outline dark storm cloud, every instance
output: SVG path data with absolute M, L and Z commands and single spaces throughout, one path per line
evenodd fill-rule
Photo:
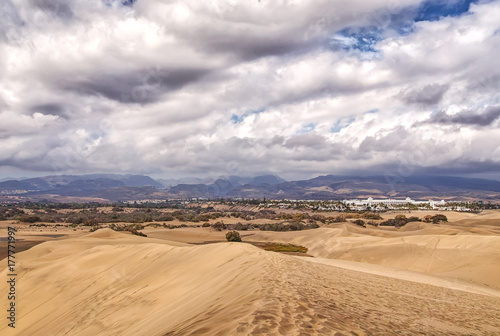
M 23 22 L 16 7 L 12 3 L 10 0 L 2 0 L 0 3 L 0 37 L 4 41 L 8 42 L 12 40 L 15 36 L 19 34 L 18 29 L 22 26 Z
M 250 60 L 270 56 L 279 56 L 306 50 L 306 45 L 302 43 L 297 43 L 296 41 L 284 40 L 270 38 L 254 40 L 237 41 L 233 38 L 225 39 L 212 41 L 207 47 L 207 51 L 218 52 L 225 52 L 233 54 L 236 53 L 241 60 Z
M 312 149 L 320 149 L 324 148 L 328 145 L 325 138 L 318 134 L 314 134 L 310 133 L 308 134 L 303 134 L 290 139 L 285 143 L 284 147 L 291 149 L 301 147 L 306 147 Z
M 497 74 L 493 73 L 478 80 L 474 78 L 470 84 L 468 86 L 468 91 L 488 92 L 493 91 L 497 92 L 500 91 L 500 74 Z
M 65 109 L 65 105 L 63 104 L 49 103 L 50 104 L 45 104 L 35 105 L 29 108 L 30 112 L 34 113 L 38 112 L 47 115 L 54 115 L 62 117 L 66 117 Z
M 484 111 L 479 113 L 475 111 L 466 110 L 461 112 L 457 114 L 449 115 L 442 111 L 433 115 L 429 121 L 430 123 L 449 124 L 457 124 L 479 126 L 488 126 L 494 123 L 500 116 L 500 109 L 499 105 L 494 107 L 489 107 Z
M 440 103 L 443 98 L 444 94 L 448 91 L 449 85 L 430 84 L 418 89 L 407 89 L 401 92 L 398 97 L 404 102 L 408 104 L 420 105 L 425 106 L 431 106 Z
M 415 174 L 420 174 L 424 175 L 431 174 L 440 174 L 444 175 L 459 174 L 464 174 L 464 175 L 476 173 L 496 172 L 500 171 L 500 163 L 494 161 L 490 159 L 483 161 L 470 161 L 459 159 L 442 166 L 428 167 L 423 168 L 421 167 L 415 170 Z
M 29 0 L 30 4 L 47 14 L 64 20 L 68 20 L 73 18 L 74 14 L 70 6 L 71 1 L 58 0 Z
M 74 91 L 80 94 L 98 96 L 102 95 L 112 100 L 124 103 L 130 103 L 147 104 L 156 102 L 165 94 L 179 89 L 190 83 L 195 82 L 199 80 L 211 71 L 207 69 L 197 68 L 175 69 L 159 69 L 151 68 L 143 70 L 117 74 L 109 74 L 101 73 L 95 74 L 88 78 L 80 79 L 67 79 L 56 84 L 62 89 Z

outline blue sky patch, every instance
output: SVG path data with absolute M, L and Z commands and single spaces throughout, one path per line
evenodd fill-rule
M 138 0 L 123 0 L 119 1 L 115 0 L 101 0 L 103 4 L 109 7 L 110 7 L 116 2 L 120 2 L 122 6 L 132 7 L 136 2 Z
M 248 116 L 254 114 L 259 114 L 265 111 L 265 108 L 259 108 L 261 109 L 254 110 L 250 110 L 246 111 L 243 115 L 239 116 L 235 114 L 234 114 L 230 117 L 234 124 L 240 123 Z
M 232 120 L 234 124 L 241 123 L 244 119 L 244 117 L 242 116 L 238 116 L 234 114 L 231 116 L 231 120 Z
M 440 0 L 428 0 L 423 3 L 420 7 L 414 22 L 425 21 L 437 21 L 444 17 L 452 17 L 461 15 L 469 11 L 470 5 L 479 1 L 477 0 L 456 0 L 452 1 Z
M 336 123 L 330 130 L 331 133 L 339 133 L 342 129 L 347 127 L 355 121 L 355 118 L 352 118 L 345 120 L 340 120 L 336 122 Z
M 302 128 L 301 133 L 304 134 L 309 133 L 315 130 L 316 126 L 316 124 L 312 123 L 306 125 Z
M 137 0 L 123 0 L 121 3 L 123 4 L 121 5 L 128 6 L 132 7 L 133 5 Z
M 358 50 L 362 52 L 377 52 L 375 46 L 378 42 L 382 40 L 381 34 L 382 34 L 381 29 L 373 26 L 368 27 L 349 27 L 342 30 L 338 32 L 331 40 L 330 44 L 335 48 L 345 50 Z
M 390 13 L 388 17 L 382 21 L 388 21 L 383 24 L 377 26 L 377 22 L 369 26 L 359 27 L 349 27 L 337 32 L 330 40 L 330 44 L 329 48 L 336 51 L 342 50 L 347 51 L 357 51 L 361 56 L 371 54 L 370 58 L 376 57 L 378 51 L 375 45 L 387 37 L 388 31 L 393 31 L 402 36 L 406 36 L 414 32 L 414 23 L 421 21 L 436 21 L 446 17 L 452 17 L 459 16 L 469 11 L 471 4 L 479 2 L 479 0 L 426 0 L 419 7 L 411 6 L 404 9 L 397 13 Z M 483 0 L 483 2 L 490 2 L 496 0 Z M 374 18 L 379 17 L 374 14 Z

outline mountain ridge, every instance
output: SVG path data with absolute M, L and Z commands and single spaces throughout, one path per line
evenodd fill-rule
M 93 197 L 115 201 L 146 199 L 163 199 L 172 198 L 179 199 L 202 198 L 247 198 L 337 200 L 351 198 L 363 198 L 370 197 L 387 198 L 410 197 L 416 199 L 440 198 L 453 199 L 482 199 L 489 200 L 500 199 L 500 181 L 485 179 L 448 176 L 426 175 L 417 175 L 405 177 L 395 177 L 379 175 L 367 176 L 345 175 L 322 175 L 307 180 L 287 181 L 276 175 L 264 175 L 252 177 L 231 176 L 205 179 L 192 178 L 173 180 L 157 180 L 145 175 L 89 174 L 87 175 L 55 175 L 33 178 L 0 182 L 0 194 L 7 196 L 19 195 L 36 200 L 45 195 L 54 195 L 70 197 Z M 176 183 L 178 182 L 198 182 L 196 183 Z

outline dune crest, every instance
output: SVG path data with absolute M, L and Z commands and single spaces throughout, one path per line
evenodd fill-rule
M 86 237 L 91 238 L 124 238 L 122 237 L 128 234 L 118 232 L 113 230 L 109 228 L 103 228 L 93 232 L 92 232 L 86 235 Z

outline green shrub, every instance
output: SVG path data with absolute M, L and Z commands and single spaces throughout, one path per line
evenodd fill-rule
M 143 237 L 147 237 L 147 235 L 139 231 L 138 231 L 135 228 L 127 230 L 128 231 L 135 235 L 141 236 Z
M 217 231 L 221 231 L 226 229 L 226 225 L 224 223 L 220 222 L 217 222 L 213 224 L 212 227 L 213 228 Z
M 342 215 L 344 214 L 336 216 L 331 220 L 334 222 L 344 222 L 348 221 L 345 219 L 347 218 L 346 215 Z
M 176 218 L 175 217 L 169 214 L 162 214 L 158 216 L 156 220 L 159 221 L 172 221 Z
M 41 221 L 41 218 L 39 216 L 33 215 L 24 215 L 20 217 L 19 216 L 19 221 L 25 223 L 33 223 Z
M 360 219 L 356 219 L 358 220 L 353 221 L 353 223 L 359 226 L 366 227 L 366 225 L 364 221 Z
M 227 231 L 226 237 L 227 241 L 234 242 L 240 242 L 242 241 L 240 235 L 237 231 L 229 231 L 228 233 Z
M 381 220 L 383 219 L 379 214 L 367 212 L 362 214 L 361 217 L 365 219 L 376 220 Z
M 380 222 L 380 226 L 393 226 L 397 228 L 401 227 L 407 224 L 407 219 L 404 219 L 401 218 L 397 219 L 388 219 L 388 220 L 381 223 Z
M 97 226 L 92 226 L 92 228 L 88 231 L 90 232 L 94 232 L 100 229 L 101 229 L 101 227 L 96 225 Z
M 442 221 L 445 222 L 447 222 L 448 221 L 446 216 L 441 214 L 437 214 L 433 216 L 432 215 L 431 219 L 434 224 L 437 224 Z
M 243 224 L 240 222 L 238 222 L 235 226 L 235 230 L 241 230 L 245 231 L 251 229 L 252 227 L 251 225 L 247 224 Z
M 98 221 L 97 220 L 93 218 L 94 219 L 88 219 L 83 222 L 83 225 L 86 226 L 96 226 L 98 225 Z

